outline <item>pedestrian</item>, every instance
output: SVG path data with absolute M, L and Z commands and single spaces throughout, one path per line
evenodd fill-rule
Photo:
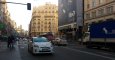
M 14 39 L 13 35 L 12 35 L 8 37 L 7 46 L 9 48 L 13 48 L 13 45 Z

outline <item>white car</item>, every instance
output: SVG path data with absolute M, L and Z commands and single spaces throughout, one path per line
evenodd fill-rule
M 43 37 L 32 37 L 29 42 L 28 45 L 28 51 L 30 51 L 34 54 L 45 53 L 52 53 L 53 54 L 54 53 L 53 48 L 53 46 L 51 42 L 50 41 L 49 42 L 47 38 Z
M 58 38 L 54 38 L 56 39 L 52 41 L 54 45 L 67 45 L 68 44 L 67 40 Z

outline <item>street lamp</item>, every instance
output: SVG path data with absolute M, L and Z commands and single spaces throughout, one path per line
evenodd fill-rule
M 73 22 L 72 26 L 72 30 L 73 40 L 74 40 L 75 33 L 74 28 L 75 16 L 75 11 L 72 11 L 72 18 L 73 18 L 72 22 Z

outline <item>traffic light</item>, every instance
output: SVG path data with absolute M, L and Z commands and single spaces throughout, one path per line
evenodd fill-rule
M 27 10 L 31 10 L 31 3 L 27 3 Z

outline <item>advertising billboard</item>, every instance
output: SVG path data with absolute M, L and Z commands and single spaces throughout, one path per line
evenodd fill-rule
M 112 21 L 107 21 L 93 24 L 90 25 L 90 37 L 93 38 L 115 38 L 115 20 L 110 20 Z

